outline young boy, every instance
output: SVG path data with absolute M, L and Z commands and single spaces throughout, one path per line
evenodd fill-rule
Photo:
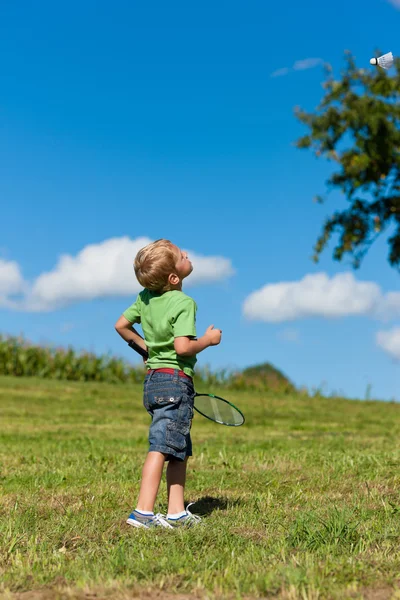
M 137 507 L 128 518 L 127 523 L 133 526 L 147 528 L 157 526 L 168 528 L 182 525 L 189 526 L 200 520 L 198 516 L 191 514 L 184 506 L 184 491 L 188 456 L 192 455 L 190 431 L 195 393 L 192 380 L 197 354 L 210 346 L 219 345 L 222 331 L 210 325 L 203 336 L 197 340 L 195 323 L 197 306 L 193 299 L 182 292 L 182 281 L 192 273 L 193 267 L 186 254 L 168 240 L 161 239 L 148 245 L 139 251 L 134 262 L 136 277 L 144 289 L 137 298 L 135 303 L 122 314 L 115 326 L 116 330 L 127 343 L 132 340 L 148 351 L 149 357 L 146 363 L 148 369 L 144 384 L 144 405 L 152 419 L 149 434 L 149 452 L 144 463 Z M 167 473 L 168 511 L 166 518 L 160 514 L 154 515 L 153 511 L 165 461 L 168 461 Z M 144 335 L 144 340 L 131 326 L 140 322 Z

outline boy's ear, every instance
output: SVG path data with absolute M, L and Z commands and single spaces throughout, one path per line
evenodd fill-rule
M 180 281 L 179 277 L 177 274 L 173 273 L 171 273 L 168 278 L 168 282 L 172 285 L 178 285 Z

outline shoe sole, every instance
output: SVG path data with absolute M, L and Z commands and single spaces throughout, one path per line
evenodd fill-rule
M 128 524 L 134 527 L 139 528 L 149 528 L 148 526 L 136 520 L 128 518 L 126 522 Z
M 171 525 L 172 529 L 188 529 L 193 527 L 197 527 L 201 524 L 182 524 L 180 525 Z

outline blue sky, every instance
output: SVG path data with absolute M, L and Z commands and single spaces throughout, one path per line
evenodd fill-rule
M 294 141 L 305 132 L 292 113 L 296 105 L 312 111 L 322 97 L 323 61 L 331 63 L 337 73 L 343 65 L 344 49 L 353 51 L 359 65 L 368 66 L 375 49 L 397 52 L 400 11 L 399 0 L 337 0 L 333 6 L 312 0 L 306 3 L 251 1 L 193 3 L 70 1 L 67 5 L 45 1 L 0 4 L 0 52 L 3 60 L 0 81 L 0 188 L 1 208 L 0 269 L 0 332 L 23 335 L 33 341 L 115 353 L 137 363 L 137 359 L 114 332 L 113 324 L 138 291 L 131 264 L 136 250 L 148 240 L 167 237 L 191 253 L 196 268 L 185 290 L 198 301 L 198 334 L 212 323 L 223 329 L 223 344 L 200 355 L 198 363 L 216 368 L 236 368 L 270 360 L 297 384 L 364 398 L 369 385 L 373 397 L 400 400 L 400 322 L 399 275 L 387 265 L 385 240 L 379 241 L 356 273 L 348 263 L 334 263 L 328 250 L 316 266 L 311 260 L 312 247 L 325 215 L 343 201 L 333 196 L 325 206 L 313 204 L 313 196 L 324 192 L 329 165 L 294 147 Z

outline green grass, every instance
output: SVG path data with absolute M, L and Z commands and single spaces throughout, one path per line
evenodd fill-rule
M 186 501 L 198 501 L 193 511 L 204 515 L 205 526 L 182 532 L 134 530 L 124 523 L 136 499 L 142 463 L 147 449 L 148 416 L 141 405 L 141 386 L 67 382 L 26 378 L 0 377 L 0 588 L 3 598 L 20 598 L 19 593 L 30 589 L 34 598 L 84 598 L 90 592 L 100 598 L 129 598 L 135 593 L 155 597 L 259 598 L 264 597 L 310 600 L 329 598 L 400 598 L 395 590 L 399 577 L 400 551 L 400 406 L 390 403 L 366 402 L 261 393 L 229 392 L 229 398 L 244 410 L 248 422 L 241 428 L 223 428 L 196 415 L 192 430 L 195 457 L 189 463 Z M 165 511 L 165 485 L 163 481 L 157 510 Z

